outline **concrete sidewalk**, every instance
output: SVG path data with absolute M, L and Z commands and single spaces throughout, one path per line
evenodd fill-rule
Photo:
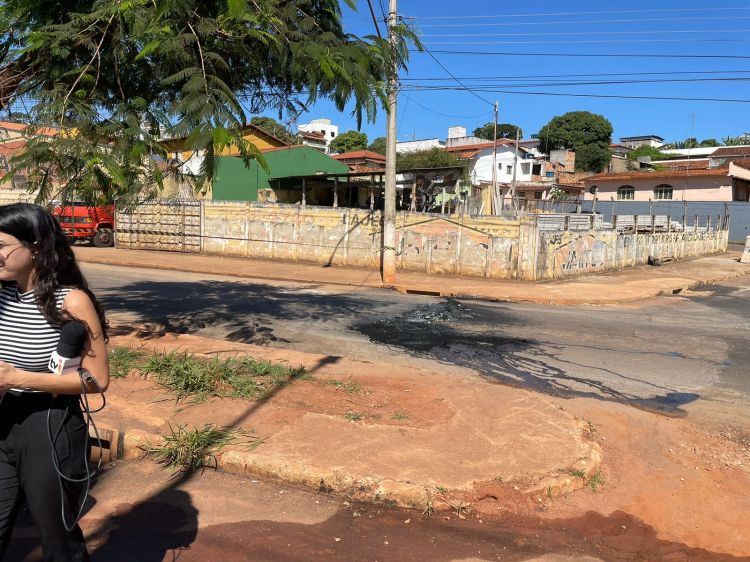
M 449 297 L 476 298 L 482 300 L 564 305 L 587 304 L 614 304 L 644 299 L 664 294 L 671 294 L 701 285 L 718 282 L 738 277 L 750 272 L 750 264 L 742 264 L 738 261 L 740 254 L 731 253 L 653 267 L 647 266 L 559 281 L 539 283 L 493 280 L 467 277 L 459 278 L 398 271 L 395 290 Z M 132 250 L 109 248 L 75 247 L 76 256 L 81 262 L 182 271 L 258 279 L 356 287 L 383 288 L 379 271 L 353 268 L 331 267 L 299 262 L 287 262 L 158 251 Z
M 602 454 L 587 424 L 575 418 L 554 401 L 525 390 L 507 387 L 472 376 L 451 376 L 417 369 L 213 340 L 186 335 L 147 336 L 125 335 L 112 337 L 111 346 L 122 345 L 160 352 L 176 350 L 221 357 L 249 355 L 255 358 L 305 366 L 312 378 L 293 382 L 264 401 L 213 398 L 202 402 L 175 401 L 175 396 L 153 382 L 133 375 L 113 380 L 107 395 L 108 407 L 96 417 L 99 425 L 124 434 L 120 444 L 121 458 L 143 457 L 142 444 L 157 443 L 179 423 L 192 428 L 208 423 L 253 431 L 263 442 L 254 449 L 232 444 L 218 458 L 218 467 L 224 471 L 268 476 L 369 501 L 392 501 L 402 505 L 425 508 L 432 495 L 439 493 L 471 493 L 478 486 L 509 486 L 517 493 L 537 493 L 549 498 L 581 487 L 598 469 Z

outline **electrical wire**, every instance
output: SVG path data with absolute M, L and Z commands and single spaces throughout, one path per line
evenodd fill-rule
M 740 8 L 736 7 L 719 7 L 715 6 L 710 8 L 665 8 L 659 9 L 625 10 L 585 11 L 545 13 L 519 14 L 483 15 L 463 15 L 441 16 L 424 16 L 404 15 L 403 17 L 408 18 L 426 20 L 439 20 L 448 19 L 452 20 L 463 19 L 501 19 L 516 17 L 541 17 L 575 15 L 599 15 L 604 14 L 669 13 L 692 12 L 715 12 L 738 11 L 746 11 L 750 8 L 744 7 Z
M 441 34 L 422 34 L 421 37 L 450 37 L 461 38 L 484 37 L 525 37 L 548 36 L 556 36 L 605 35 L 609 36 L 616 35 L 639 35 L 692 34 L 731 32 L 744 33 L 750 32 L 750 29 L 710 30 L 702 29 L 704 30 L 648 30 L 604 31 L 577 31 L 551 32 L 547 31 L 523 33 L 473 33 Z
M 558 82 L 542 82 L 523 84 L 508 84 L 501 82 L 494 81 L 481 83 L 472 85 L 474 91 L 487 91 L 488 88 L 499 87 L 516 88 L 541 87 L 559 87 L 589 85 L 620 85 L 643 84 L 678 83 L 719 82 L 743 82 L 750 81 L 750 78 L 724 77 L 716 77 L 712 78 L 699 78 L 667 79 L 645 80 L 616 80 L 594 81 Z M 454 89 L 449 85 L 431 84 L 431 85 L 411 84 L 405 87 L 417 89 Z
M 750 74 L 750 70 L 740 70 L 733 69 L 729 70 L 712 70 L 688 71 L 637 72 L 615 73 L 562 74 L 540 75 L 508 76 L 463 77 L 459 78 L 464 81 L 481 80 L 489 80 L 493 79 L 513 81 L 532 79 L 549 79 L 582 78 L 620 76 L 685 75 L 718 74 Z M 441 76 L 439 77 L 406 77 L 399 79 L 403 82 L 412 81 L 431 81 L 446 80 Z
M 629 44 L 654 43 L 745 43 L 750 41 L 747 39 L 617 39 L 613 40 L 605 39 L 603 40 L 562 40 L 540 41 L 481 41 L 473 42 L 451 41 L 432 41 L 426 44 L 433 45 L 479 46 L 492 45 L 551 45 L 594 44 Z M 421 44 L 426 51 L 425 43 Z
M 750 55 L 736 55 L 680 54 L 663 54 L 613 53 L 576 53 L 542 52 L 494 51 L 438 50 L 431 51 L 438 54 L 459 55 L 503 56 L 544 57 L 569 57 L 592 58 L 639 58 L 670 59 L 712 59 L 735 60 L 746 60 L 750 59 Z M 408 50 L 413 53 L 422 53 L 417 48 Z
M 378 37 L 382 39 L 382 36 L 378 23 L 372 4 L 371 0 L 367 0 L 367 3 L 369 7 L 369 10 L 371 14 L 373 24 L 377 33 Z
M 528 91 L 497 90 L 486 91 L 485 92 L 514 95 L 531 95 L 546 96 L 569 97 L 594 98 L 617 99 L 632 99 L 647 100 L 670 101 L 690 101 L 713 102 L 740 103 L 750 103 L 750 99 L 714 98 L 682 97 L 639 96 L 623 95 L 590 94 Z M 413 90 L 416 91 L 437 91 L 435 90 Z M 450 88 L 443 88 L 447 92 Z M 455 90 L 459 88 L 452 88 Z
M 655 22 L 709 21 L 740 20 L 745 20 L 750 19 L 750 16 L 718 16 L 716 17 L 696 17 L 674 18 L 652 18 L 630 19 L 610 19 L 588 20 L 548 21 L 519 22 L 481 23 L 474 22 L 468 23 L 426 24 L 419 24 L 419 28 L 433 28 L 478 27 L 505 27 L 528 26 L 571 25 L 597 24 L 608 23 L 632 23 Z
M 494 108 L 495 104 L 480 96 L 474 92 L 453 75 L 448 68 L 443 65 L 432 53 L 430 50 L 424 47 L 425 52 L 427 52 L 430 57 L 452 78 L 459 84 L 462 86 L 462 89 L 470 93 L 482 101 L 490 105 Z
M 475 115 L 457 115 L 447 114 L 430 108 L 422 104 L 412 97 L 410 97 L 411 102 L 417 105 L 423 109 L 429 112 L 446 117 L 460 119 L 473 119 L 481 117 L 487 115 L 492 114 L 495 110 L 485 112 Z

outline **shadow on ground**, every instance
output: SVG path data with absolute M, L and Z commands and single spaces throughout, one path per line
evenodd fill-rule
M 227 340 L 258 345 L 266 345 L 276 342 L 289 343 L 274 334 L 273 321 L 293 320 L 310 322 L 312 331 L 314 324 L 327 322 L 335 318 L 344 320 L 370 313 L 373 309 L 390 305 L 386 300 L 381 301 L 375 296 L 351 296 L 310 291 L 313 287 L 290 289 L 259 284 L 212 281 L 192 282 L 158 282 L 144 281 L 126 285 L 116 290 L 103 290 L 98 293 L 107 313 L 128 313 L 147 326 L 149 332 L 156 336 L 168 333 L 195 333 L 204 329 L 221 328 L 227 333 L 221 336 Z
M 414 356 L 471 369 L 488 379 L 513 386 L 525 388 L 562 398 L 583 397 L 626 404 L 665 415 L 678 417 L 686 414 L 681 406 L 699 399 L 699 394 L 687 393 L 597 365 L 575 363 L 561 357 L 562 347 L 535 339 L 498 335 L 506 327 L 518 323 L 511 311 L 495 306 L 489 312 L 482 307 L 449 299 L 439 303 L 423 306 L 396 318 L 356 323 L 353 328 L 368 336 L 372 342 L 383 344 L 406 352 Z M 653 394 L 645 397 L 619 390 L 614 384 L 603 382 L 604 378 L 637 384 L 650 390 Z M 584 370 L 592 370 L 607 376 L 599 379 L 577 374 Z

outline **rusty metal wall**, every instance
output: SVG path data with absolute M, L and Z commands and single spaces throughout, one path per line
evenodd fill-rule
M 202 202 L 188 199 L 150 201 L 140 204 L 133 209 L 117 209 L 115 223 L 115 244 L 117 248 L 157 250 L 197 253 L 202 251 Z

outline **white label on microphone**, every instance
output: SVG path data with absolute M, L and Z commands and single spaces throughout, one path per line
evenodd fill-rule
M 51 355 L 48 368 L 53 374 L 60 375 L 74 373 L 76 373 L 81 363 L 81 357 L 69 358 L 61 357 L 55 350 Z

